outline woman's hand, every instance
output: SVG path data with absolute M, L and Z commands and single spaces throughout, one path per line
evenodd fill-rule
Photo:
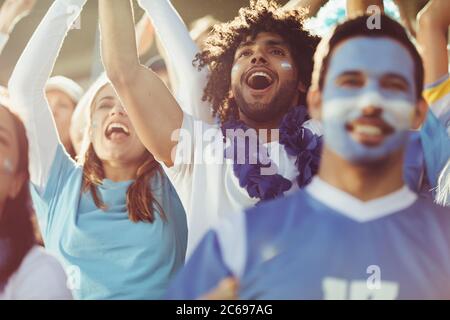
M 233 277 L 229 277 L 220 281 L 218 285 L 207 293 L 199 298 L 201 300 L 238 300 L 238 291 L 239 285 L 237 279 Z
M 4 34 L 8 34 L 9 35 L 12 31 L 17 22 L 19 22 L 23 17 L 27 16 L 34 6 L 37 0 L 6 0 L 2 6 L 0 10 L 0 32 Z

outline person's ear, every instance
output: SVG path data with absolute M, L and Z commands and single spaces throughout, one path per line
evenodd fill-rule
M 16 174 L 8 192 L 8 196 L 10 199 L 14 199 L 17 197 L 23 186 L 26 181 L 26 177 L 24 173 L 22 172 Z
M 297 88 L 299 92 L 304 93 L 306 93 L 307 89 L 305 85 L 300 81 L 299 80 Z
M 415 111 L 412 124 L 414 130 L 415 129 L 419 129 L 425 120 L 428 110 L 428 105 L 425 100 L 422 97 L 417 103 L 416 107 L 416 111 Z
M 321 111 L 322 100 L 321 93 L 318 89 L 312 89 L 310 88 L 307 95 L 307 101 L 309 113 L 311 117 L 312 118 L 316 120 L 320 121 L 322 116 Z

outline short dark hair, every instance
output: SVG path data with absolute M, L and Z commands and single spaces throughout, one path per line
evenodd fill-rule
M 339 44 L 346 40 L 356 37 L 368 37 L 372 38 L 387 37 L 395 40 L 402 44 L 409 52 L 414 62 L 415 68 L 415 82 L 417 90 L 417 98 L 419 101 L 422 97 L 422 92 L 424 84 L 424 69 L 422 60 L 416 48 L 409 38 L 406 31 L 402 25 L 384 14 L 380 14 L 380 28 L 370 29 L 367 26 L 367 21 L 371 16 L 367 15 L 363 15 L 353 19 L 348 20 L 337 26 L 334 30 L 328 37 L 324 37 L 318 46 L 314 58 L 314 67 L 312 83 L 313 87 L 322 90 L 331 56 L 334 48 Z
M 203 51 L 198 54 L 195 61 L 200 69 L 206 66 L 210 69 L 209 79 L 204 90 L 203 100 L 211 103 L 214 115 L 218 115 L 223 122 L 232 117 L 238 117 L 237 107 L 229 95 L 231 80 L 231 70 L 234 60 L 234 55 L 238 47 L 248 36 L 255 37 L 262 32 L 272 32 L 281 36 L 289 46 L 299 74 L 299 79 L 307 89 L 311 82 L 311 77 L 313 66 L 313 57 L 316 46 L 320 39 L 310 34 L 304 27 L 304 21 L 306 17 L 306 12 L 302 10 L 285 11 L 274 0 L 251 0 L 249 7 L 241 8 L 237 17 L 232 21 L 215 26 L 209 37 L 205 41 Z M 299 103 L 306 103 L 304 94 L 300 99 Z

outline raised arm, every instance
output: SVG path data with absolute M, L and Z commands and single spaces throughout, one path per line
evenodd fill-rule
M 46 83 L 51 73 L 65 37 L 72 24 L 78 16 L 86 0 L 57 0 L 52 5 L 28 43 L 17 63 L 9 82 L 9 92 L 13 108 L 23 119 L 27 132 L 30 148 L 30 168 L 31 180 L 40 192 L 44 190 L 57 148 L 60 143 L 53 119 L 44 91 Z
M 420 49 L 425 70 L 425 83 L 429 85 L 437 81 L 448 74 L 448 66 L 449 64 L 447 48 L 448 38 L 448 30 L 450 23 L 450 1 L 446 0 L 431 0 L 426 6 L 418 15 L 419 28 L 417 34 L 417 39 Z
M 182 126 L 183 113 L 175 99 L 159 77 L 153 72 L 139 63 L 136 44 L 132 9 L 130 1 L 99 0 L 102 59 L 107 74 L 126 109 L 131 120 L 141 140 L 146 147 L 158 160 L 162 161 L 168 166 L 172 165 L 171 153 L 176 144 L 171 138 L 173 132 Z
M 0 53 L 1 53 L 9 38 L 9 36 L 16 24 L 30 12 L 34 6 L 37 0 L 6 0 L 3 4 L 0 10 Z
M 197 46 L 190 36 L 189 32 L 181 18 L 171 4 L 169 0 L 139 0 L 140 4 L 152 21 L 157 34 L 163 47 L 164 55 L 167 60 L 166 64 L 169 68 L 169 72 L 175 80 L 174 89 L 174 94 L 184 112 L 190 114 L 196 118 L 211 123 L 212 121 L 212 115 L 210 107 L 208 103 L 202 101 L 203 91 L 206 84 L 208 73 L 207 68 L 199 71 L 192 63 L 199 50 Z
M 322 6 L 328 2 L 328 0 L 289 0 L 283 7 L 283 9 L 287 11 L 296 9 L 300 9 L 304 8 L 308 9 L 308 17 L 312 17 L 316 15 Z
M 394 2 L 397 6 L 400 14 L 400 17 L 404 26 L 410 33 L 414 38 L 418 34 L 416 33 L 417 27 L 417 15 L 427 1 L 428 0 L 418 0 L 414 1 L 408 0 L 394 0 Z
M 140 57 L 146 54 L 150 49 L 154 43 L 155 35 L 154 29 L 152 24 L 148 16 L 144 14 L 136 25 L 135 27 L 136 33 L 137 42 L 138 50 L 138 54 Z
M 347 14 L 348 18 L 353 18 L 366 13 L 369 7 L 374 5 L 378 7 L 381 11 L 385 11 L 384 10 L 383 0 L 347 0 Z

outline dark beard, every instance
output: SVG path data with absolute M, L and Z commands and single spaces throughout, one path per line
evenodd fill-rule
M 280 118 L 287 112 L 292 105 L 293 100 L 297 92 L 297 81 L 292 80 L 283 84 L 273 99 L 268 104 L 258 103 L 247 103 L 244 99 L 240 88 L 235 88 L 235 100 L 239 109 L 247 118 L 260 123 L 271 121 L 275 119 Z

